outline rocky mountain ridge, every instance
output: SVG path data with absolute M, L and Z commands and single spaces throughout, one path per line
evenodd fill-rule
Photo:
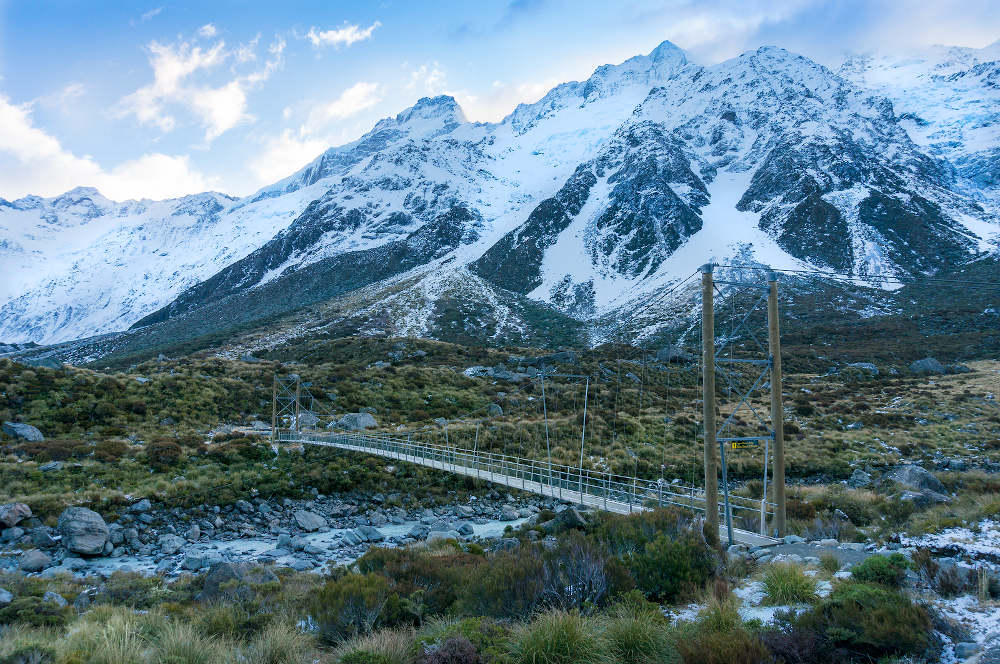
M 77 190 L 59 198 L 0 201 L 0 224 L 11 238 L 0 250 L 19 270 L 9 285 L 0 335 L 5 341 L 58 341 L 134 326 L 134 331 L 110 338 L 94 355 L 145 343 L 141 338 L 191 339 L 235 326 L 253 326 L 321 303 L 336 302 L 337 315 L 356 329 L 432 337 L 458 333 L 484 342 L 522 339 L 547 325 L 587 327 L 644 306 L 707 261 L 735 258 L 781 268 L 834 270 L 864 277 L 917 278 L 950 269 L 996 249 L 997 211 L 987 164 L 998 143 L 971 117 L 933 109 L 938 126 L 968 128 L 967 146 L 949 150 L 914 129 L 915 121 L 885 84 L 892 60 L 850 59 L 837 73 L 785 50 L 768 46 L 708 68 L 690 63 L 681 50 L 666 42 L 651 53 L 597 69 L 587 81 L 561 84 L 533 104 L 521 104 L 501 123 L 469 123 L 451 97 L 424 98 L 351 144 L 330 149 L 291 177 L 238 201 L 213 193 L 173 201 L 112 203 L 93 191 Z M 984 48 L 933 66 L 957 76 L 964 105 L 992 109 L 994 53 Z M 53 267 L 33 280 L 23 276 L 42 253 L 39 244 L 66 223 L 76 230 Z M 948 76 L 932 73 L 925 88 L 947 88 Z M 177 255 L 190 251 L 194 257 L 177 267 Z

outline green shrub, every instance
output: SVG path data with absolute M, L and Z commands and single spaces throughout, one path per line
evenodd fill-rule
M 0 608 L 0 625 L 15 623 L 37 627 L 59 627 L 64 626 L 72 615 L 72 609 L 68 607 L 59 607 L 54 602 L 43 601 L 41 597 L 28 596 L 30 597 L 18 597 L 5 607 Z
M 816 581 L 805 574 L 801 567 L 792 563 L 778 563 L 769 565 L 762 579 L 767 602 L 772 605 L 800 604 L 812 601 L 816 598 Z
M 146 456 L 151 466 L 155 469 L 160 471 L 164 471 L 176 465 L 182 456 L 183 450 L 176 442 L 168 439 L 161 439 L 150 442 L 146 447 Z
M 538 615 L 532 622 L 517 629 L 509 646 L 509 656 L 512 664 L 603 664 L 608 661 L 605 650 L 605 644 L 594 623 L 582 617 L 578 613 L 555 610 Z
M 458 604 L 463 614 L 502 618 L 518 618 L 530 615 L 541 604 L 544 562 L 540 554 L 532 547 L 523 547 L 515 551 L 498 553 L 485 564 L 476 567 L 462 588 Z
M 225 664 L 229 659 L 227 650 L 223 644 L 212 638 L 201 635 L 188 623 L 177 621 L 168 621 L 152 638 L 155 648 L 155 663 L 160 664 Z
M 877 555 L 871 556 L 860 563 L 851 570 L 851 575 L 854 580 L 863 583 L 869 583 L 881 585 L 893 588 L 899 588 L 902 584 L 905 577 L 905 573 L 909 566 L 908 562 L 904 556 L 898 552 L 887 556 Z
M 679 598 L 692 595 L 708 581 L 714 570 L 714 562 L 711 550 L 696 533 L 688 531 L 679 535 L 661 535 L 645 545 L 641 551 L 629 557 L 627 561 L 637 586 L 650 599 L 661 602 L 673 602 Z
M 389 583 L 383 576 L 373 573 L 365 574 L 348 574 L 336 579 L 327 581 L 315 594 L 310 603 L 310 613 L 319 626 L 321 636 L 328 641 L 335 642 L 345 638 L 369 633 L 379 624 L 390 595 Z
M 432 620 L 421 629 L 416 638 L 416 645 L 423 652 L 454 637 L 460 637 L 472 643 L 477 652 L 485 656 L 489 661 L 502 660 L 507 647 L 508 628 L 503 624 L 484 617 L 463 618 L 465 619 L 441 618 Z
M 229 638 L 244 638 L 255 635 L 263 630 L 271 623 L 273 616 L 248 603 L 235 603 L 231 604 L 217 603 L 202 606 L 196 615 L 196 621 L 200 629 L 205 633 L 211 636 Z
M 896 590 L 884 586 L 853 582 L 838 584 L 831 596 L 791 621 L 795 628 L 804 634 L 804 639 L 823 642 L 822 650 L 829 652 L 841 650 L 852 658 L 862 661 L 875 661 L 881 658 L 921 654 L 929 651 L 933 642 L 933 628 L 927 611 Z

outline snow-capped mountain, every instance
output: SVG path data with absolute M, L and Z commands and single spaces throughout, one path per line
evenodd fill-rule
M 889 60 L 852 59 L 837 73 L 782 49 L 765 47 L 711 67 L 690 63 L 680 49 L 666 42 L 650 54 L 598 68 L 587 81 L 560 84 L 536 103 L 520 105 L 500 123 L 470 123 L 452 97 L 428 98 L 377 125 L 358 141 L 328 150 L 299 172 L 242 200 L 207 193 L 174 201 L 111 203 L 92 191 L 75 190 L 57 198 L 0 201 L 1 259 L 15 267 L 0 297 L 0 340 L 53 342 L 135 326 L 114 344 L 134 348 L 142 336 L 176 340 L 264 320 L 339 298 L 342 314 L 396 334 L 439 335 L 445 327 L 485 340 L 525 337 L 539 317 L 562 316 L 560 324 L 589 323 L 631 310 L 710 260 L 758 261 L 776 267 L 832 269 L 868 277 L 920 275 L 954 267 L 995 246 L 996 202 L 988 192 L 1000 142 L 994 135 L 996 64 L 987 49 L 949 58 L 945 74 L 938 64 L 906 65 L 928 72 L 927 89 L 947 86 L 936 77 L 961 73 L 954 95 L 977 102 L 981 111 L 947 114 L 948 100 L 923 116 L 897 110 Z
M 873 90 L 891 99 L 901 124 L 915 142 L 931 154 L 946 159 L 970 185 L 970 194 L 985 193 L 996 199 L 1000 190 L 1000 41 L 981 49 L 937 46 L 900 54 L 868 54 L 849 58 L 838 71 L 841 75 L 864 88 Z

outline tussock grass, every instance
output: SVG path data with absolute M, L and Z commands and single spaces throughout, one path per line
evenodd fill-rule
M 532 622 L 519 627 L 515 632 L 509 647 L 509 656 L 512 664 L 611 664 L 599 625 L 596 621 L 585 618 L 574 612 L 552 611 L 538 615 Z
M 414 651 L 415 637 L 414 630 L 407 628 L 400 629 L 384 629 L 366 635 L 353 638 L 344 642 L 333 651 L 333 662 L 340 664 L 408 664 Z M 285 664 L 281 662 L 275 664 Z
M 816 597 L 816 581 L 805 574 L 801 567 L 792 563 L 779 563 L 769 565 L 762 578 L 767 603 L 773 605 L 801 604 L 813 601 Z

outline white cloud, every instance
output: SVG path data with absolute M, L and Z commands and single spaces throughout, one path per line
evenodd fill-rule
M 445 83 L 445 74 L 440 68 L 437 61 L 429 65 L 425 64 L 410 72 L 410 77 L 405 87 L 408 90 L 419 90 L 423 93 L 432 96 L 440 94 Z
M 109 170 L 103 169 L 92 157 L 75 155 L 60 144 L 59 140 L 33 124 L 30 106 L 19 106 L 0 95 L 0 196 L 15 198 L 30 194 L 46 196 L 56 195 L 78 186 L 93 186 L 110 198 L 120 200 L 145 197 L 159 199 L 203 191 L 216 185 L 218 181 L 206 177 L 193 168 L 188 156 L 153 153 L 120 164 Z
M 142 23 L 146 22 L 150 20 L 162 12 L 164 8 L 162 6 L 150 10 L 140 15 L 139 19 L 137 20 L 134 19 L 130 20 L 130 24 L 134 26 L 138 23 Z
M 329 144 L 322 139 L 297 137 L 291 129 L 285 129 L 280 136 L 271 138 L 267 142 L 263 151 L 251 163 L 251 169 L 260 184 L 269 184 L 277 181 L 295 172 L 326 149 Z
M 312 134 L 325 127 L 331 122 L 350 117 L 376 105 L 382 98 L 378 84 L 367 82 L 359 82 L 345 90 L 335 100 L 316 106 L 310 111 L 307 121 L 300 129 L 300 136 Z
M 217 33 L 217 29 L 211 22 L 199 28 L 198 33 L 201 37 L 208 38 L 214 37 Z
M 267 79 L 280 64 L 285 44 L 280 38 L 268 48 L 271 57 L 261 68 L 236 77 L 220 85 L 193 82 L 196 76 L 205 77 L 220 64 L 231 58 L 238 64 L 255 59 L 254 49 L 257 42 L 256 38 L 248 45 L 242 45 L 234 51 L 227 50 L 223 40 L 206 49 L 184 41 L 170 45 L 153 41 L 148 46 L 150 64 L 153 70 L 153 81 L 123 98 L 118 105 L 118 117 L 133 115 L 143 124 L 154 126 L 167 133 L 176 126 L 177 121 L 170 107 L 179 106 L 195 114 L 205 129 L 205 140 L 209 142 L 241 123 L 253 120 L 247 109 L 247 92 Z
M 315 27 L 311 27 L 305 37 L 310 40 L 315 47 L 330 46 L 337 48 L 344 46 L 349 46 L 357 42 L 370 39 L 374 30 L 382 25 L 378 20 L 363 30 L 359 25 L 352 25 L 345 22 L 342 27 L 330 30 L 320 31 Z

